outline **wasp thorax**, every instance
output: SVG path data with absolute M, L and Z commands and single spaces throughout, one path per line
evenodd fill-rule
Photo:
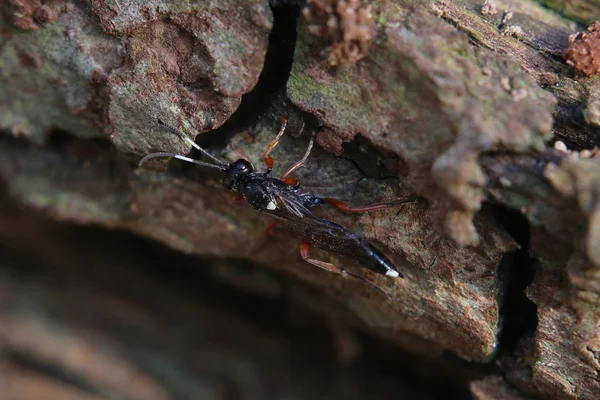
M 227 175 L 225 177 L 223 181 L 224 186 L 230 190 L 235 191 L 240 189 L 240 182 L 243 176 L 253 172 L 253 168 L 252 164 L 248 161 L 243 159 L 239 159 L 231 165 L 231 167 L 226 171 Z

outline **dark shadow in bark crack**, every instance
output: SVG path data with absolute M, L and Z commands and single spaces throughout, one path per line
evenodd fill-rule
M 495 210 L 495 214 L 504 227 L 521 247 L 511 256 L 513 262 L 501 263 L 498 271 L 499 281 L 503 286 L 501 291 L 500 326 L 498 336 L 498 350 L 496 356 L 500 357 L 514 354 L 523 338 L 530 337 L 534 334 L 537 326 L 537 306 L 525 295 L 525 290 L 533 281 L 535 274 L 535 261 L 530 256 L 530 229 L 529 224 L 525 217 L 518 212 L 497 206 Z
M 120 355 L 174 398 L 189 398 L 186 390 L 200 385 L 217 386 L 233 394 L 246 393 L 244 380 L 237 379 L 234 370 L 228 376 L 210 362 L 217 352 L 228 363 L 255 366 L 252 374 L 262 379 L 257 385 L 283 377 L 290 390 L 324 395 L 330 398 L 360 398 L 365 395 L 380 398 L 445 398 L 450 392 L 460 398 L 469 398 L 466 382 L 474 375 L 450 361 L 426 360 L 404 352 L 379 339 L 359 333 L 356 339 L 363 352 L 346 366 L 337 362 L 329 326 L 337 322 L 327 320 L 285 295 L 268 296 L 242 291 L 214 277 L 216 270 L 228 264 L 242 275 L 258 270 L 284 284 L 294 278 L 263 270 L 259 265 L 237 260 L 219 260 L 220 265 L 212 265 L 216 260 L 183 255 L 156 242 L 120 231 L 53 222 L 39 212 L 12 205 L 4 195 L 0 199 L 7 203 L 0 215 L 0 277 L 7 287 L 38 289 L 26 302 L 12 300 L 4 303 L 4 312 L 17 317 L 25 315 L 51 325 L 72 327 L 66 332 L 92 332 L 109 341 L 102 340 L 94 347 L 94 341 L 87 343 L 96 351 L 103 351 L 103 346 L 115 340 L 120 349 Z M 105 394 L 106 389 L 83 370 L 73 369 L 73 364 L 45 363 L 43 354 L 27 348 L 8 352 L 12 364 L 89 393 Z M 145 331 L 144 316 L 149 316 L 159 330 Z M 340 397 L 340 384 L 357 391 Z M 199 351 L 207 357 L 191 362 L 191 354 Z M 22 229 L 15 235 L 11 228 L 18 220 Z M 51 346 L 55 338 L 48 338 L 49 342 L 35 347 Z M 39 244 L 38 251 L 31 251 L 30 243 Z M 308 389 L 301 389 L 309 381 Z M 198 323 L 203 329 L 198 334 Z M 164 341 L 165 336 L 175 340 Z
M 221 146 L 240 129 L 253 126 L 257 121 L 268 109 L 276 95 L 285 89 L 285 85 L 290 74 L 292 66 L 296 40 L 296 33 L 297 19 L 300 13 L 300 7 L 291 3 L 271 6 L 274 18 L 273 25 L 269 38 L 269 43 L 265 58 L 264 65 L 258 81 L 253 90 L 243 96 L 239 107 L 221 127 L 198 136 L 197 143 L 207 148 L 213 146 Z M 192 150 L 191 156 L 200 156 L 199 152 Z

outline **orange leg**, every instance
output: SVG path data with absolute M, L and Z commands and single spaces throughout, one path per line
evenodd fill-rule
M 273 230 L 277 223 L 277 219 L 269 219 L 269 220 L 265 228 L 264 235 L 257 243 L 251 251 L 254 254 L 261 252 L 268 247 L 270 242 L 273 237 Z
M 309 144 L 302 159 L 297 162 L 290 167 L 286 172 L 281 175 L 280 179 L 285 182 L 285 179 L 290 179 L 286 177 L 291 174 L 293 172 L 301 167 L 306 161 L 309 155 L 314 144 L 315 137 L 315 133 L 311 137 Z
M 240 192 L 233 192 L 231 195 L 233 200 L 236 201 L 240 201 L 244 200 L 243 194 Z
M 298 183 L 298 179 L 293 177 L 284 177 L 286 178 L 282 178 L 281 181 L 289 185 L 295 185 Z
M 274 161 L 270 154 L 273 149 L 278 143 L 279 140 L 283 134 L 285 130 L 287 122 L 287 118 L 286 114 L 282 114 L 282 124 L 280 130 L 275 139 L 272 140 L 265 151 L 263 157 L 265 164 L 267 168 L 267 172 L 271 171 L 274 165 Z
M 349 206 L 348 204 L 340 200 L 329 198 L 323 199 L 329 204 L 341 211 L 349 213 L 358 213 L 367 212 L 385 209 L 394 207 L 398 205 L 411 203 L 415 203 L 417 201 L 413 198 L 405 199 L 388 202 L 384 202 L 367 205 L 364 206 L 354 207 Z
M 333 264 L 310 258 L 310 250 L 311 246 L 309 242 L 305 240 L 303 240 L 300 248 L 300 252 L 303 259 L 311 264 L 323 269 L 327 271 L 343 275 L 347 275 L 365 282 L 378 291 L 385 295 L 388 299 L 392 300 L 389 294 L 375 284 L 368 280 L 358 275 L 350 273 L 343 269 Z
M 310 252 L 311 244 L 307 241 L 303 239 L 300 249 L 300 253 L 303 259 L 311 264 L 330 272 L 336 273 L 344 275 L 347 274 L 345 270 L 333 264 L 310 258 Z
M 265 236 L 267 236 L 267 237 L 271 235 L 273 230 L 277 224 L 277 220 L 275 219 L 271 219 L 267 224 L 266 228 L 265 229 Z

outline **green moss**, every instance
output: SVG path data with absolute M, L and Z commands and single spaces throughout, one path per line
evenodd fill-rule
M 559 12 L 565 16 L 585 25 L 590 24 L 600 16 L 600 3 L 596 1 L 582 0 L 537 0 L 542 4 L 550 9 Z
M 376 20 L 376 24 L 383 27 L 387 24 L 387 18 L 382 14 L 381 14 L 377 16 L 375 22 Z
M 452 54 L 459 57 L 469 57 L 471 56 L 471 52 L 470 52 L 466 49 L 455 49 L 457 50 L 452 50 Z
M 92 95 L 89 83 L 94 67 L 94 60 L 85 57 L 75 41 L 65 42 L 64 27 L 56 23 L 43 25 L 36 31 L 29 32 L 14 30 L 11 38 L 0 49 L 0 68 L 5 79 L 0 87 L 0 101 L 5 106 L 0 109 L 0 127 L 16 130 L 27 135 L 34 142 L 41 143 L 50 128 L 58 128 L 79 133 L 84 137 L 104 136 L 94 124 L 73 112 L 84 108 Z M 92 36 L 94 40 L 105 41 L 104 35 Z M 31 59 L 27 64 L 22 61 L 24 57 Z

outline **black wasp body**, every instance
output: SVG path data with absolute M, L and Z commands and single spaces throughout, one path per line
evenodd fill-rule
M 315 246 L 339 256 L 349 261 L 383 275 L 397 277 L 401 275 L 388 258 L 371 244 L 358 234 L 349 230 L 341 225 L 315 216 L 311 209 L 316 206 L 326 204 L 328 199 L 301 192 L 299 183 L 289 183 L 270 176 L 270 171 L 264 172 L 254 172 L 251 164 L 243 159 L 236 161 L 224 180 L 224 184 L 228 189 L 241 192 L 247 202 L 256 210 L 264 213 L 286 225 L 297 235 Z
M 213 160 L 217 164 L 207 163 L 172 153 L 153 153 L 140 160 L 140 165 L 150 158 L 166 156 L 221 170 L 226 174 L 223 180 L 224 186 L 231 191 L 240 192 L 248 203 L 255 209 L 282 223 L 303 240 L 300 250 L 303 259 L 314 265 L 332 272 L 348 274 L 345 270 L 333 264 L 310 258 L 310 248 L 312 244 L 347 261 L 385 276 L 397 278 L 403 276 L 385 255 L 357 233 L 351 231 L 341 225 L 319 217 L 313 213 L 312 208 L 325 204 L 329 204 L 345 212 L 366 212 L 388 208 L 401 204 L 413 202 L 412 198 L 354 208 L 336 199 L 325 198 L 302 192 L 297 180 L 288 176 L 294 171 L 302 166 L 308 157 L 314 141 L 314 134 L 303 158 L 292 166 L 279 178 L 272 177 L 273 160 L 269 154 L 278 142 L 285 129 L 286 120 L 284 115 L 281 129 L 276 138 L 270 143 L 263 156 L 267 168 L 266 172 L 257 172 L 249 161 L 242 159 L 229 163 L 220 160 L 204 150 L 180 131 L 161 122 L 166 128 L 180 136 L 194 147 Z

